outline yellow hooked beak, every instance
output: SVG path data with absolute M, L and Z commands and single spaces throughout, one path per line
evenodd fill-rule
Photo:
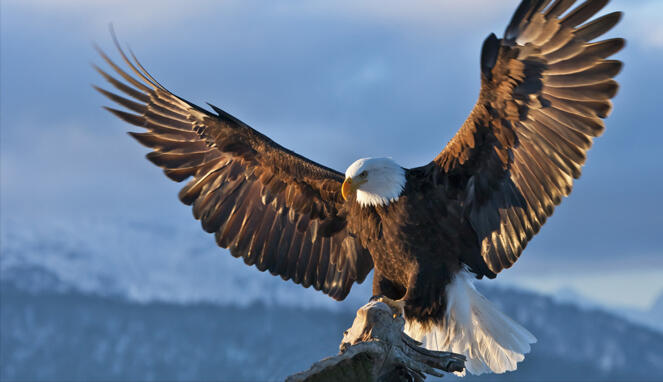
M 346 178 L 343 183 L 342 185 L 342 189 L 341 189 L 344 200 L 347 200 L 348 196 L 355 192 L 362 184 L 366 183 L 367 180 L 365 179 L 360 180 L 356 182 L 351 178 Z

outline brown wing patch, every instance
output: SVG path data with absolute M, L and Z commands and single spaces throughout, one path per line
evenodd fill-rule
M 178 195 L 182 202 L 192 206 L 194 218 L 200 220 L 204 230 L 214 234 L 218 245 L 229 250 L 233 256 L 242 257 L 247 264 L 307 287 L 312 286 L 338 300 L 345 298 L 354 282 L 363 282 L 373 265 L 369 254 L 346 229 L 345 219 L 338 211 L 342 199 L 339 194 L 343 175 L 300 156 L 280 146 L 227 113 L 213 106 L 215 115 L 172 94 L 157 82 L 135 59 L 131 61 L 118 46 L 121 56 L 136 77 L 126 72 L 101 51 L 100 55 L 126 83 L 95 67 L 98 72 L 125 96 L 95 87 L 100 93 L 131 112 L 107 108 L 112 113 L 129 123 L 144 128 L 146 132 L 131 132 L 131 137 L 153 150 L 146 157 L 162 169 L 168 177 L 178 182 L 190 179 Z

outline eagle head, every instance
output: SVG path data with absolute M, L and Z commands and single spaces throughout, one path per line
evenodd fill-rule
M 348 167 L 345 173 L 345 180 L 342 186 L 342 196 L 346 201 L 351 194 L 356 193 L 356 200 L 362 207 L 371 206 L 383 206 L 395 201 L 398 199 L 405 185 L 406 180 L 405 175 L 405 170 L 390 158 L 363 158 L 356 161 Z

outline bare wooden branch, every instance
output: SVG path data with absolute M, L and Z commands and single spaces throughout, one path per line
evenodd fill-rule
M 453 353 L 433 351 L 423 348 L 420 343 L 403 333 L 404 321 L 403 317 L 384 302 L 372 301 L 360 308 L 352 325 L 344 334 L 339 354 L 316 362 L 309 370 L 287 377 L 286 382 L 367 381 L 423 381 L 427 374 L 442 377 L 444 372 L 458 372 L 464 369 L 465 356 Z

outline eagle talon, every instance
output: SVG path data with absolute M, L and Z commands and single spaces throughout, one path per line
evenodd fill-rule
M 405 300 L 394 300 L 382 295 L 378 296 L 373 296 L 370 301 L 375 301 L 382 302 L 389 306 L 393 313 L 394 313 L 393 318 L 402 317 L 404 316 L 404 310 Z

